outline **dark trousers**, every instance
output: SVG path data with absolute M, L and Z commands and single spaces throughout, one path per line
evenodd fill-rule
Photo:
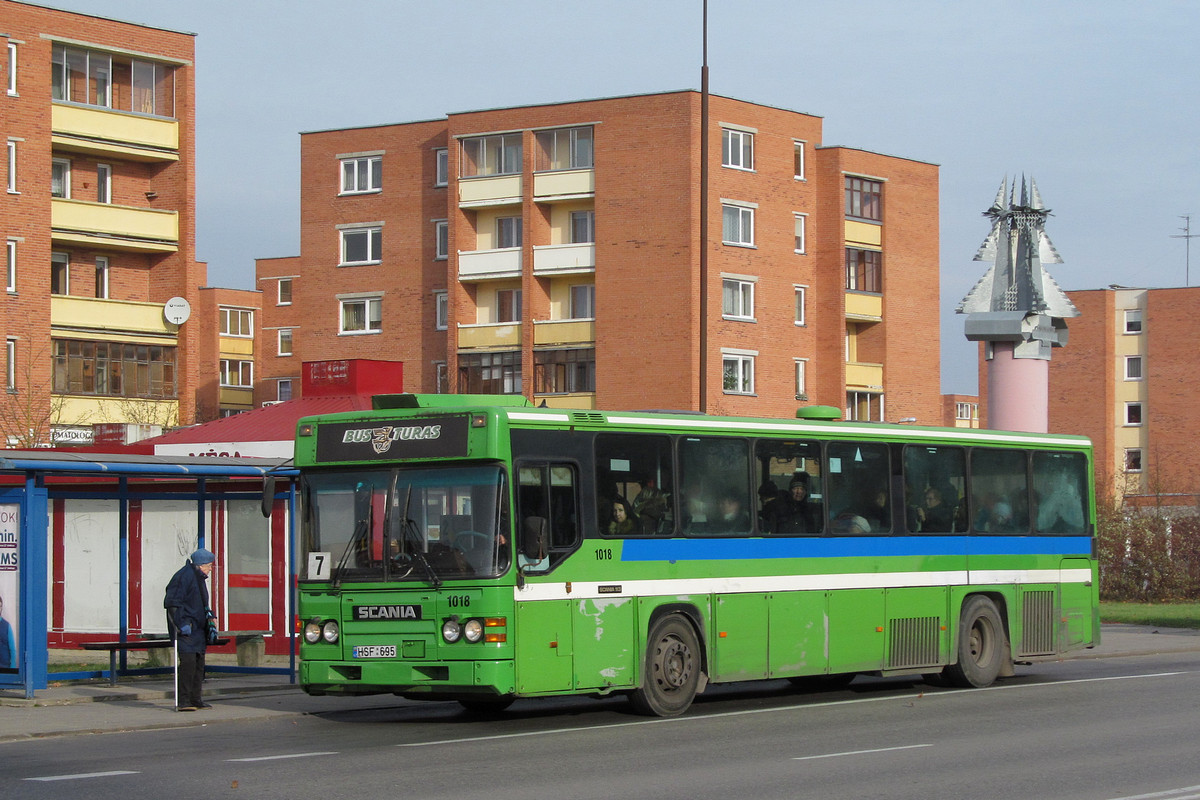
M 205 670 L 205 653 L 186 653 L 180 652 L 178 656 L 178 692 L 176 700 L 177 708 L 190 707 L 198 707 L 202 704 L 201 693 Z

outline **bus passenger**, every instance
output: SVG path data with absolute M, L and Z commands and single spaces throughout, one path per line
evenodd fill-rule
M 718 503 L 719 517 L 713 529 L 716 532 L 729 533 L 750 531 L 750 518 L 748 512 L 743 509 L 741 499 L 735 490 L 729 490 L 722 495 Z
M 633 512 L 640 522 L 641 532 L 647 534 L 656 533 L 665 520 L 669 519 L 669 506 L 667 494 L 657 487 L 654 477 L 644 476 L 639 481 L 640 491 L 634 498 L 632 506 Z
M 633 513 L 622 497 L 613 502 L 611 509 L 612 517 L 607 529 L 608 535 L 625 536 L 635 533 L 636 528 Z
M 942 490 L 931 485 L 926 490 L 924 497 L 924 505 L 917 508 L 916 515 L 919 532 L 950 532 L 953 527 L 954 509 L 945 503 Z
M 871 533 L 871 527 L 866 518 L 851 511 L 845 511 L 833 518 L 831 522 L 831 529 L 836 534 L 846 534 L 859 535 Z
M 811 502 L 809 496 L 809 477 L 807 473 L 801 472 L 795 475 L 790 483 L 788 493 L 781 496 L 764 507 L 764 526 L 766 531 L 772 533 L 819 533 L 822 529 L 819 504 Z

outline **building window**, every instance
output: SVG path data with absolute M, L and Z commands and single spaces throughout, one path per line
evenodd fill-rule
M 440 394 L 444 394 L 448 393 L 448 367 L 445 361 L 434 361 L 435 375 L 435 393 Z
M 5 260 L 6 268 L 6 290 L 14 293 L 17 289 L 17 241 L 13 239 L 6 240 L 6 256 Z
M 722 282 L 723 291 L 722 298 L 722 313 L 724 317 L 743 320 L 754 320 L 754 282 L 748 279 L 724 278 Z
M 723 391 L 727 394 L 754 394 L 754 363 L 756 354 L 738 351 L 727 351 L 722 354 L 723 382 Z
M 967 402 L 956 402 L 955 420 L 973 421 L 978 419 L 978 404 Z
M 69 159 L 52 158 L 51 185 L 51 195 L 55 198 L 70 198 L 71 194 L 70 182 L 71 174 L 71 163 Z
M 459 382 L 458 389 L 459 393 L 476 394 L 514 394 L 522 392 L 521 354 L 518 350 L 500 352 L 460 354 L 458 362 Z
M 10 393 L 16 393 L 17 389 L 16 382 L 16 340 L 9 337 L 6 341 L 6 358 L 5 362 L 6 370 L 6 390 Z
M 444 291 L 434 291 L 435 309 L 435 329 L 440 330 L 448 330 L 448 292 Z
M 806 325 L 806 301 L 807 287 L 799 285 L 794 286 L 795 294 L 795 325 L 800 326 Z
M 95 260 L 95 297 L 101 299 L 108 299 L 110 287 L 110 265 L 109 258 L 104 256 L 97 256 Z
M 340 313 L 340 334 L 351 334 L 372 333 L 381 331 L 381 297 L 364 297 L 349 299 L 339 299 Z
M 722 239 L 725 244 L 754 247 L 754 207 L 750 205 L 743 205 L 723 204 L 723 224 Z
M 1125 471 L 1132 473 L 1140 472 L 1143 470 L 1142 461 L 1142 450 L 1138 448 L 1132 448 L 1124 450 L 1125 460 Z
M 253 361 L 226 359 L 220 359 L 220 383 L 221 387 L 240 388 L 253 388 Z
M 53 252 L 51 256 L 51 295 L 69 295 L 70 264 L 68 253 Z
M 795 359 L 795 384 L 796 392 L 795 396 L 797 400 L 807 400 L 807 359 Z
M 436 220 L 434 223 L 435 235 L 435 260 L 443 260 L 448 258 L 448 236 L 449 232 L 447 220 Z
M 880 393 L 866 392 L 847 392 L 846 417 L 847 421 L 884 421 L 884 395 Z
M 794 178 L 797 180 L 805 180 L 805 143 L 798 140 L 794 142 Z
M 1131 309 L 1124 312 L 1124 332 L 1127 334 L 1140 334 L 1143 330 L 1143 318 L 1141 309 Z
M 800 254 L 806 254 L 806 214 L 794 214 L 794 231 L 795 235 L 794 252 Z
M 291 400 L 293 396 L 293 383 L 292 379 L 279 379 L 277 382 L 277 401 L 284 402 Z
M 248 338 L 253 336 L 253 311 L 248 309 L 225 308 L 221 307 L 219 311 L 220 325 L 220 334 L 226 336 Z
M 1127 402 L 1125 405 L 1125 426 L 1138 426 L 1142 425 L 1142 403 L 1138 402 Z
M 98 163 L 96 166 L 97 172 L 97 202 L 107 204 L 112 203 L 112 169 L 111 165 Z
M 875 221 L 881 221 L 881 202 L 882 182 L 851 176 L 845 176 L 845 216 Z
M 341 259 L 340 266 L 379 263 L 381 261 L 382 227 L 356 227 L 340 231 L 341 243 Z
M 461 144 L 462 162 L 460 174 L 462 178 L 479 177 L 495 175 L 518 174 L 522 171 L 522 134 L 512 133 L 469 138 L 463 139 Z
M 569 319 L 595 319 L 595 284 L 577 284 L 571 286 L 569 292 Z
M 722 166 L 747 170 L 754 170 L 754 136 L 753 132 L 722 128 Z
M 502 289 L 496 291 L 496 322 L 501 323 L 519 322 L 521 319 L 522 289 Z
M 293 329 L 289 328 L 282 328 L 277 331 L 278 356 L 289 356 L 293 355 Z
M 595 243 L 595 213 L 591 210 L 585 211 L 573 211 L 570 215 L 570 227 L 571 243 Z
M 1143 365 L 1141 356 L 1125 356 L 1125 371 L 1124 369 L 1125 380 L 1129 381 L 1142 380 L 1143 376 Z
M 448 185 L 448 148 L 438 148 L 434 150 L 435 158 L 435 187 L 443 187 Z
M 13 194 L 18 194 L 16 178 L 17 164 L 17 142 L 10 139 L 7 143 L 7 167 L 6 184 L 7 192 Z
M 176 347 L 109 342 L 54 339 L 52 392 L 61 394 L 78 394 L 153 399 L 176 399 Z
M 881 255 L 880 251 L 846 248 L 846 290 L 853 291 L 876 293 L 882 293 L 881 268 Z
M 535 388 L 536 394 L 556 394 L 590 392 L 595 392 L 595 348 L 568 349 L 541 351 L 534 351 Z
M 160 63 L 137 60 L 129 57 L 56 44 L 52 53 L 52 99 L 111 108 L 115 110 L 166 117 L 174 117 L 174 68 Z
M 283 306 L 292 304 L 293 278 L 282 278 L 278 280 L 277 299 L 277 305 Z
M 589 169 L 593 167 L 593 131 L 591 126 L 557 129 L 538 132 L 535 136 L 537 147 L 535 170 L 544 171 L 575 169 Z
M 7 93 L 11 96 L 18 96 L 17 85 L 18 64 L 17 57 L 17 44 L 9 41 L 7 49 L 8 50 L 7 81 Z
M 501 217 L 496 220 L 497 238 L 497 245 L 499 249 L 522 247 L 522 217 Z
M 341 159 L 341 194 L 354 194 L 382 191 L 382 155 Z

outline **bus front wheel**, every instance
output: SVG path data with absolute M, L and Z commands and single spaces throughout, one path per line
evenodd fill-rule
M 699 685 L 701 665 L 699 642 L 691 625 L 678 614 L 663 617 L 655 623 L 648 637 L 644 662 L 642 686 L 632 693 L 631 701 L 635 709 L 641 713 L 661 717 L 673 717 L 684 713 L 693 701 Z
M 999 675 L 1002 660 L 1007 651 L 1002 619 L 994 603 L 985 596 L 974 596 L 963 606 L 958 634 L 958 647 L 957 662 L 946 667 L 943 674 L 952 686 L 981 688 L 991 685 Z

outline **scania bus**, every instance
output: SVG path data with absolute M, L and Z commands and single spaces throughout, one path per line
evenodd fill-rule
M 298 622 L 302 629 L 300 683 L 310 695 L 392 693 L 408 698 L 455 700 L 470 709 L 502 709 L 518 698 L 626 693 L 641 713 L 678 716 L 708 684 L 770 679 L 836 684 L 859 674 L 915 676 L 980 688 L 1013 673 L 1014 662 L 1095 646 L 1099 638 L 1092 453 L 1088 440 L 1073 436 L 843 422 L 837 409 L 820 405 L 799 410 L 796 419 L 733 418 L 697 414 L 536 408 L 521 396 L 379 395 L 372 410 L 304 418 L 298 422 L 300 565 Z

